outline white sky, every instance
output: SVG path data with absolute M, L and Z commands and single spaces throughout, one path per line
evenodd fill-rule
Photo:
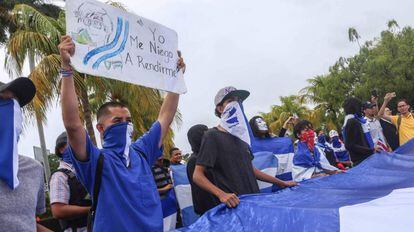
M 201 123 L 211 127 L 216 125 L 218 120 L 214 115 L 213 99 L 218 89 L 230 85 L 251 91 L 251 95 L 245 102 L 246 113 L 249 118 L 262 111 L 266 112 L 270 110 L 270 106 L 279 103 L 279 96 L 294 94 L 307 85 L 306 80 L 314 76 L 327 73 L 329 67 L 341 56 L 347 57 L 354 54 L 359 50 L 357 44 L 349 42 L 347 32 L 349 27 L 355 27 L 364 40 L 370 40 L 386 28 L 386 23 L 391 19 L 396 19 L 400 26 L 411 26 L 414 21 L 414 1 L 406 0 L 285 0 L 263 0 L 259 1 L 233 0 L 222 1 L 211 0 L 120 0 L 130 11 L 165 25 L 177 31 L 179 38 L 179 45 L 187 65 L 187 71 L 185 76 L 188 92 L 180 98 L 179 108 L 183 116 L 183 123 L 180 129 L 175 128 L 175 144 L 187 153 L 190 149 L 187 140 L 186 133 L 192 125 Z M 47 147 L 52 150 L 57 136 L 64 130 L 59 108 L 53 108 L 48 113 L 48 120 L 45 129 Z M 40 146 L 37 131 L 34 121 L 32 126 L 28 126 L 19 144 L 19 153 L 33 157 L 33 145 Z M 4 50 L 2 47 L 0 59 L 0 81 L 10 80 L 3 68 L 4 60 Z M 26 68 L 24 75 L 29 75 Z

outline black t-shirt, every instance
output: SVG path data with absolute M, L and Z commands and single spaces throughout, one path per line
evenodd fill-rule
M 252 162 L 253 156 L 248 145 L 243 141 L 229 133 L 220 131 L 216 128 L 212 128 L 205 133 L 201 147 L 197 159 L 196 164 L 206 167 L 207 171 L 211 174 L 213 180 L 212 183 L 225 192 L 230 193 L 234 193 L 237 195 L 259 193 L 259 189 L 256 178 L 254 174 Z M 215 205 L 220 203 L 219 199 L 215 198 Z

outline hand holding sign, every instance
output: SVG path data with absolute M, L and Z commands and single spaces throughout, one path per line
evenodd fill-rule
M 66 20 L 68 33 L 72 38 L 76 46 L 76 50 L 71 60 L 74 67 L 81 72 L 97 76 L 101 76 L 149 87 L 164 90 L 181 94 L 186 92 L 186 87 L 183 78 L 183 70 L 177 69 L 177 64 L 183 63 L 177 52 L 178 41 L 176 32 L 162 25 L 111 6 L 94 0 L 67 0 L 66 5 Z

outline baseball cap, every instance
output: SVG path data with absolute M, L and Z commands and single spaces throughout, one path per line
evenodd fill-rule
M 362 110 L 373 108 L 375 105 L 376 107 L 376 104 L 369 101 L 365 101 L 367 102 L 364 102 L 362 106 Z
M 33 98 L 34 97 L 36 92 L 36 88 L 32 81 L 28 78 L 24 77 L 19 77 L 10 82 L 5 84 L 5 83 L 0 82 L 0 92 L 2 92 L 8 90 L 14 93 L 16 96 L 20 106 L 22 107 L 29 103 Z
M 59 152 L 59 148 L 60 148 L 67 144 L 67 134 L 68 133 L 64 132 L 62 133 L 57 137 L 56 141 L 55 150 L 55 154 L 60 157 L 61 157 L 61 153 Z
M 241 101 L 244 101 L 250 94 L 251 93 L 245 90 L 238 90 L 234 87 L 230 86 L 227 87 L 225 87 L 219 90 L 216 95 L 214 101 L 215 106 L 217 106 L 221 104 L 226 100 L 231 97 L 235 96 L 239 97 Z

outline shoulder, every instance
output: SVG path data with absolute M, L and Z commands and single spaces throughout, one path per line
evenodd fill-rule
M 43 169 L 41 163 L 36 160 L 29 157 L 23 156 L 24 155 L 19 155 L 19 168 L 23 168 L 31 170 L 34 172 L 39 171 L 41 172 Z

